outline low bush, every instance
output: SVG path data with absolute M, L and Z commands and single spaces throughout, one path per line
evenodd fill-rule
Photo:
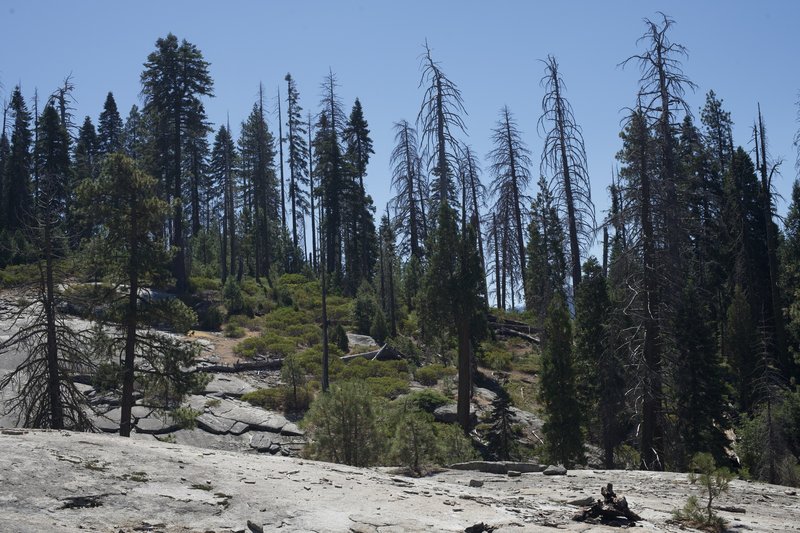
M 403 398 L 408 404 L 419 410 L 432 413 L 439 407 L 449 404 L 452 401 L 438 391 L 427 389 L 419 391 L 416 391 Z
M 446 367 L 443 365 L 437 363 L 417 368 L 415 372 L 415 379 L 425 386 L 433 386 L 443 377 L 456 375 L 457 371 L 454 367 Z

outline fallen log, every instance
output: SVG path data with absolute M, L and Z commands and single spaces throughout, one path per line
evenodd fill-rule
M 580 512 L 573 516 L 573 520 L 585 522 L 599 522 L 603 524 L 613 524 L 617 525 L 632 524 L 642 520 L 640 516 L 629 509 L 628 504 L 625 497 L 619 497 L 614 493 L 612 484 L 608 483 L 606 487 L 600 489 L 604 500 L 597 500 L 590 506 L 585 508 Z
M 513 329 L 509 329 L 504 327 L 498 327 L 495 331 L 496 334 L 505 336 L 521 338 L 538 345 L 540 343 L 540 339 L 531 335 Z
M 198 372 L 223 373 L 232 373 L 263 370 L 280 370 L 284 359 L 271 359 L 271 360 L 248 362 L 241 363 L 237 362 L 232 365 L 216 364 L 203 365 L 197 366 L 188 371 L 191 373 Z

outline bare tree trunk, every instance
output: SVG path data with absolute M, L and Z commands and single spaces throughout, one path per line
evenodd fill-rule
M 123 372 L 123 386 L 121 402 L 120 436 L 129 437 L 131 432 L 131 415 L 133 403 L 133 397 L 134 381 L 137 319 L 138 279 L 138 273 L 132 259 L 137 255 L 137 247 L 136 240 L 132 236 L 131 240 L 132 244 L 130 252 L 131 261 L 128 266 L 129 282 L 128 300 L 125 324 L 126 333 Z
M 457 328 L 458 340 L 458 384 L 457 417 L 458 421 L 465 433 L 469 431 L 471 423 L 470 418 L 470 404 L 472 389 L 472 350 L 469 326 L 465 319 L 461 319 L 458 324 Z
M 577 225 L 574 198 L 572 188 L 572 180 L 570 174 L 570 164 L 566 147 L 566 137 L 563 110 L 559 104 L 556 108 L 557 123 L 557 127 L 559 131 L 562 173 L 565 199 L 567 209 L 571 262 L 571 270 L 573 289 L 573 294 L 579 285 L 581 280 L 581 271 L 580 250 L 577 229 Z M 557 101 L 561 102 L 560 89 L 560 85 L 557 76 L 554 80 L 556 97 Z
M 498 310 L 502 309 L 502 295 L 500 277 L 500 270 L 499 247 L 497 231 L 496 214 L 492 212 L 492 219 L 493 221 L 492 226 L 494 229 L 494 241 L 495 263 L 495 279 L 497 306 Z
M 47 335 L 48 392 L 51 415 L 51 429 L 64 429 L 64 411 L 60 393 L 60 374 L 58 362 L 58 350 L 56 340 L 55 305 L 54 294 L 53 259 L 50 206 L 46 210 L 44 228 L 44 239 L 46 260 L 45 269 L 45 297 L 43 303 L 45 307 Z
M 759 103 L 758 110 L 758 136 L 756 149 L 761 151 L 760 168 L 762 191 L 762 201 L 765 230 L 770 285 L 771 308 L 775 341 L 775 349 L 781 369 L 786 375 L 790 375 L 792 363 L 787 355 L 786 340 L 779 282 L 776 238 L 772 215 L 771 184 L 771 177 L 767 168 L 766 140 L 763 119 Z
M 286 212 L 285 189 L 284 166 L 284 161 L 283 146 L 284 140 L 282 134 L 282 120 L 280 94 L 278 89 L 278 117 L 279 139 L 280 174 L 281 206 L 281 215 L 282 229 L 286 227 Z

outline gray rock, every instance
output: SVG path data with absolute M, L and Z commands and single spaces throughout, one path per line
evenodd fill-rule
M 455 470 L 461 470 L 476 471 L 497 474 L 506 474 L 510 471 L 514 471 L 524 473 L 541 472 L 545 470 L 545 466 L 536 463 L 522 462 L 502 462 L 480 461 L 470 461 L 470 462 L 451 464 L 449 468 Z
M 475 387 L 474 389 L 474 393 L 476 396 L 480 396 L 490 402 L 494 401 L 497 397 L 497 394 L 485 388 Z
M 132 407 L 131 413 L 134 418 L 144 418 L 150 416 L 154 413 L 155 409 L 154 408 L 138 405 Z
M 291 422 L 286 423 L 279 432 L 283 435 L 290 436 L 304 436 L 304 432 L 295 424 Z
M 135 424 L 137 432 L 151 434 L 161 434 L 173 432 L 179 429 L 179 425 L 170 419 L 168 415 L 162 416 L 152 416 L 138 419 Z
M 260 452 L 265 452 L 270 451 L 271 446 L 273 445 L 271 437 L 269 434 L 261 432 L 262 433 L 256 433 L 251 436 L 250 447 Z
M 544 475 L 554 476 L 559 475 L 567 475 L 567 470 L 564 466 L 560 465 L 549 465 L 543 472 Z
M 235 376 L 215 374 L 213 379 L 206 387 L 204 394 L 213 394 L 225 397 L 239 397 L 246 393 L 256 391 L 255 387 Z
M 507 473 L 508 477 L 519 477 L 521 476 L 521 472 L 514 470 L 508 470 Z
M 232 427 L 229 432 L 230 434 L 235 435 L 240 435 L 244 433 L 250 429 L 249 425 L 237 421 Z
M 484 484 L 484 482 L 479 480 L 474 479 L 470 479 L 469 484 L 470 487 L 482 487 Z
M 236 421 L 230 419 L 218 417 L 207 413 L 204 413 L 197 417 L 197 426 L 206 431 L 213 434 L 220 434 L 229 433 L 236 423 Z
M 447 404 L 436 409 L 433 414 L 436 421 L 442 423 L 457 423 L 457 404 Z M 470 408 L 470 413 L 471 423 L 474 424 L 477 422 L 477 416 L 472 405 Z

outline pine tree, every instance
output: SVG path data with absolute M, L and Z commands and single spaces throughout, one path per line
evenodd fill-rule
M 118 152 L 122 150 L 122 142 L 123 122 L 118 111 L 116 103 L 112 93 L 109 92 L 105 101 L 103 110 L 99 117 L 97 134 L 100 154 L 105 155 Z
M 253 205 L 252 214 L 254 218 L 252 239 L 255 247 L 255 276 L 257 280 L 263 273 L 268 276 L 273 260 L 278 254 L 277 244 L 278 212 L 278 194 L 274 163 L 275 157 L 273 137 L 264 118 L 263 99 L 259 98 L 246 121 L 242 125 L 239 145 L 241 157 L 242 182 L 248 183 L 253 195 Z
M 680 302 L 675 314 L 675 343 L 678 356 L 671 386 L 675 408 L 675 418 L 680 439 L 679 454 L 675 462 L 683 467 L 687 467 L 691 457 L 700 452 L 712 453 L 719 460 L 724 459 L 727 440 L 724 432 L 728 425 L 725 409 L 727 402 L 721 364 L 709 318 L 709 310 L 703 302 L 693 280 L 689 278 L 682 293 Z
M 722 107 L 723 99 L 717 99 L 716 93 L 712 90 L 706 94 L 706 101 L 701 111 L 701 121 L 703 125 L 705 142 L 713 158 L 716 174 L 720 176 L 724 175 L 730 166 L 730 161 L 733 156 L 734 148 L 732 134 L 733 123 L 729 111 L 725 111 Z
M 582 419 L 581 406 L 577 398 L 572 345 L 572 331 L 569 314 L 562 297 L 558 295 L 553 298 L 550 304 L 544 326 L 544 342 L 542 355 L 541 396 L 546 415 L 546 419 L 543 429 L 547 451 L 550 458 L 568 467 L 576 463 L 583 464 L 585 461 L 583 448 Z
M 76 196 L 77 189 L 84 180 L 94 180 L 99 176 L 100 162 L 100 151 L 99 142 L 96 131 L 91 119 L 87 116 L 79 130 L 77 141 L 75 145 L 74 156 L 73 174 L 70 187 L 69 186 L 71 200 L 70 204 L 76 204 L 78 200 Z M 80 241 L 92 237 L 95 231 L 96 224 L 91 209 L 74 209 L 70 208 L 67 213 L 68 225 L 74 229 L 73 247 L 77 246 Z
M 756 343 L 755 330 L 751 309 L 741 285 L 736 285 L 734 294 L 727 312 L 726 324 L 725 351 L 733 376 L 733 381 L 739 412 L 746 413 L 750 411 L 754 403 L 753 382 L 755 375 L 755 358 L 754 351 Z
M 364 185 L 364 179 L 370 155 L 374 153 L 372 140 L 369 136 L 370 132 L 367 121 L 364 117 L 362 105 L 357 97 L 342 134 L 345 142 L 345 159 L 351 172 L 359 183 L 351 185 L 350 206 L 348 210 L 352 219 L 352 238 L 351 253 L 354 257 L 348 261 L 355 272 L 350 276 L 354 287 L 359 285 L 361 279 L 367 279 L 371 276 L 376 257 L 376 244 L 373 238 L 375 225 L 371 198 L 366 193 Z
M 308 208 L 305 190 L 308 186 L 308 178 L 307 174 L 309 153 L 305 138 L 307 131 L 302 120 L 301 108 L 299 104 L 299 94 L 294 81 L 289 73 L 284 77 L 287 84 L 287 120 L 286 118 L 289 168 L 289 185 L 288 194 L 291 207 L 291 224 L 292 252 L 290 260 L 291 271 L 299 271 L 302 255 L 298 253 L 301 243 L 299 239 L 299 227 Z
M 6 227 L 12 231 L 20 229 L 26 225 L 28 217 L 32 214 L 33 202 L 33 186 L 31 182 L 31 177 L 33 162 L 31 153 L 33 137 L 30 127 L 30 116 L 19 86 L 13 90 L 9 107 L 13 118 L 10 149 L 5 171 L 6 190 L 4 196 L 6 202 L 4 208 L 6 219 Z
M 476 234 L 470 225 L 464 234 L 459 235 L 455 211 L 445 202 L 440 202 L 439 207 L 438 223 L 430 239 L 430 260 L 424 276 L 420 312 L 424 322 L 432 327 L 456 334 L 458 343 L 458 395 L 457 418 L 464 431 L 468 431 L 470 424 L 470 401 L 472 389 L 472 373 L 473 343 L 484 336 L 486 325 L 486 305 L 481 288 L 483 276 L 476 248 Z
M 141 172 L 130 158 L 119 153 L 109 155 L 105 160 L 97 181 L 84 181 L 80 193 L 83 197 L 92 201 L 99 219 L 107 230 L 104 243 L 112 257 L 119 262 L 119 268 L 128 287 L 123 324 L 124 349 L 123 354 L 123 383 L 121 405 L 120 436 L 129 436 L 132 428 L 131 410 L 133 405 L 134 365 L 141 340 L 137 332 L 140 322 L 139 288 L 144 279 L 160 266 L 165 257 L 163 244 L 154 239 L 169 206 L 156 196 L 157 184 L 155 179 Z
M 511 399 L 505 389 L 500 388 L 496 396 L 491 405 L 492 409 L 490 418 L 491 424 L 487 437 L 487 445 L 492 454 L 494 459 L 501 461 L 508 461 L 513 459 L 516 440 L 519 432 L 515 429 L 513 412 L 511 410 Z
M 211 96 L 213 83 L 208 71 L 208 64 L 197 47 L 185 40 L 179 43 L 177 37 L 170 33 L 166 38 L 159 38 L 156 42 L 156 50 L 148 56 L 141 78 L 143 95 L 145 100 L 145 110 L 153 119 L 159 155 L 160 176 L 163 180 L 162 186 L 167 193 L 165 198 L 173 207 L 170 232 L 170 243 L 176 250 L 172 265 L 172 273 L 175 278 L 178 292 L 185 292 L 189 286 L 186 263 L 186 240 L 184 232 L 183 178 L 184 149 L 188 138 L 198 133 L 198 128 L 189 127 L 203 121 L 205 113 L 200 97 Z
M 218 198 L 217 211 L 222 224 L 221 249 L 221 278 L 224 284 L 227 280 L 229 275 L 235 276 L 239 249 L 237 240 L 236 217 L 236 203 L 237 189 L 236 185 L 237 155 L 235 147 L 227 126 L 221 126 L 216 135 L 212 152 L 210 171 L 214 179 L 221 198 Z

